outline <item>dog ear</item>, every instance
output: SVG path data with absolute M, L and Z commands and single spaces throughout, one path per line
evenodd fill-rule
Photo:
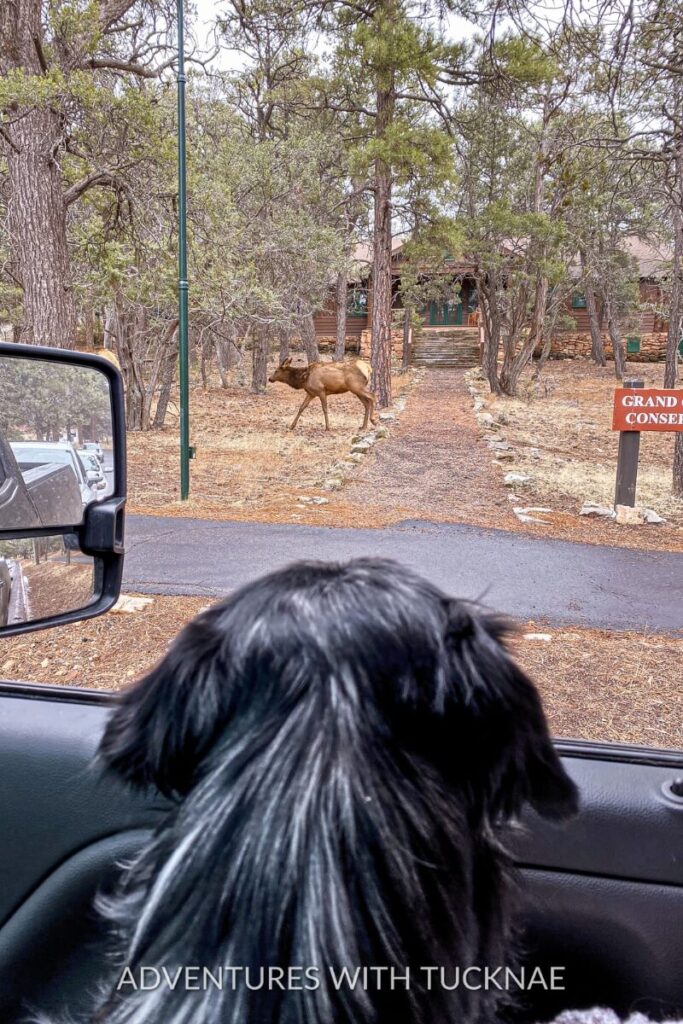
M 457 731 L 460 750 L 458 770 L 461 777 L 471 780 L 470 791 L 475 801 L 481 794 L 485 803 L 481 809 L 491 819 L 508 819 L 518 814 L 523 804 L 528 801 L 541 816 L 553 819 L 568 817 L 578 810 L 578 790 L 564 768 L 552 742 L 539 694 L 531 680 L 514 660 L 505 643 L 506 638 L 513 630 L 508 620 L 453 599 L 448 604 L 447 642 L 449 663 L 448 703 L 455 711 L 455 717 L 446 716 Z
M 182 795 L 191 788 L 199 762 L 210 747 L 218 726 L 223 719 L 221 708 L 229 699 L 228 669 L 221 661 L 217 639 L 206 613 L 188 624 L 176 638 L 165 657 L 145 676 L 121 694 L 105 729 L 98 751 L 99 759 L 135 787 L 156 786 L 165 796 Z

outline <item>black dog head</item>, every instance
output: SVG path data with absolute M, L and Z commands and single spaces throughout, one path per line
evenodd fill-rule
M 209 609 L 185 627 L 160 663 L 120 698 L 102 740 L 100 753 L 106 764 L 137 786 L 153 784 L 165 795 L 185 795 L 201 776 L 213 747 L 221 736 L 242 737 L 250 731 L 256 743 L 274 735 L 288 715 L 296 715 L 306 701 L 315 703 L 321 716 L 334 716 L 340 743 L 356 744 L 358 728 L 372 733 L 372 743 L 437 768 L 467 799 L 471 812 L 496 822 L 516 814 L 526 800 L 543 816 L 561 818 L 577 809 L 577 792 L 554 750 L 537 690 L 504 645 L 509 623 L 478 607 L 449 597 L 408 570 L 388 560 L 359 559 L 346 564 L 301 563 L 270 574 Z

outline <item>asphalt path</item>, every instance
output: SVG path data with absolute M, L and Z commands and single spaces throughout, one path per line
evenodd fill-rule
M 581 544 L 459 524 L 438 524 L 410 520 L 387 529 L 350 529 L 128 515 L 123 587 L 137 592 L 215 597 L 225 595 L 251 579 L 301 558 L 340 562 L 361 555 L 390 557 L 413 568 L 453 595 L 479 600 L 517 618 L 616 630 L 646 630 L 669 632 L 683 629 L 683 555 Z

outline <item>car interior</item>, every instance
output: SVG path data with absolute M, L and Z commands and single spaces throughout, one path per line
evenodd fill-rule
M 679 752 L 575 741 L 557 741 L 564 763 L 580 789 L 582 805 L 577 818 L 560 826 L 545 822 L 529 811 L 509 835 L 509 844 L 525 880 L 525 903 L 522 944 L 528 964 L 563 968 L 563 990 L 531 987 L 513 1013 L 520 1020 L 544 1022 L 563 1010 L 605 1006 L 624 1017 L 638 1011 L 660 1021 L 683 1016 L 683 755 Z M 165 805 L 160 795 L 139 796 L 99 771 L 94 757 L 113 696 L 89 689 L 0 682 L 0 1021 L 18 1024 L 29 1011 L 77 1011 L 97 984 L 107 962 L 107 942 L 92 906 L 96 895 L 111 888 L 121 864 L 135 855 Z M 124 414 L 121 382 L 113 365 L 92 355 L 0 344 L 0 357 L 49 360 L 103 374 L 109 389 L 114 467 L 113 490 L 105 500 L 88 506 L 82 523 L 52 523 L 37 529 L 0 528 L 0 541 L 77 534 L 80 550 L 96 561 L 91 603 L 56 616 L 2 626 L 0 637 L 58 622 L 63 625 L 107 611 L 119 595 L 123 556 L 123 515 L 126 493 Z

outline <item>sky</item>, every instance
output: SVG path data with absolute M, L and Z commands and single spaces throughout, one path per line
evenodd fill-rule
M 194 4 L 197 14 L 194 30 L 197 41 L 202 50 L 211 50 L 214 44 L 212 28 L 218 13 L 221 9 L 221 3 L 214 0 L 194 0 Z M 476 30 L 474 25 L 458 15 L 447 16 L 448 34 L 454 39 L 472 36 Z M 235 54 L 223 49 L 215 59 L 215 64 L 222 69 L 234 68 L 239 66 L 239 58 Z

